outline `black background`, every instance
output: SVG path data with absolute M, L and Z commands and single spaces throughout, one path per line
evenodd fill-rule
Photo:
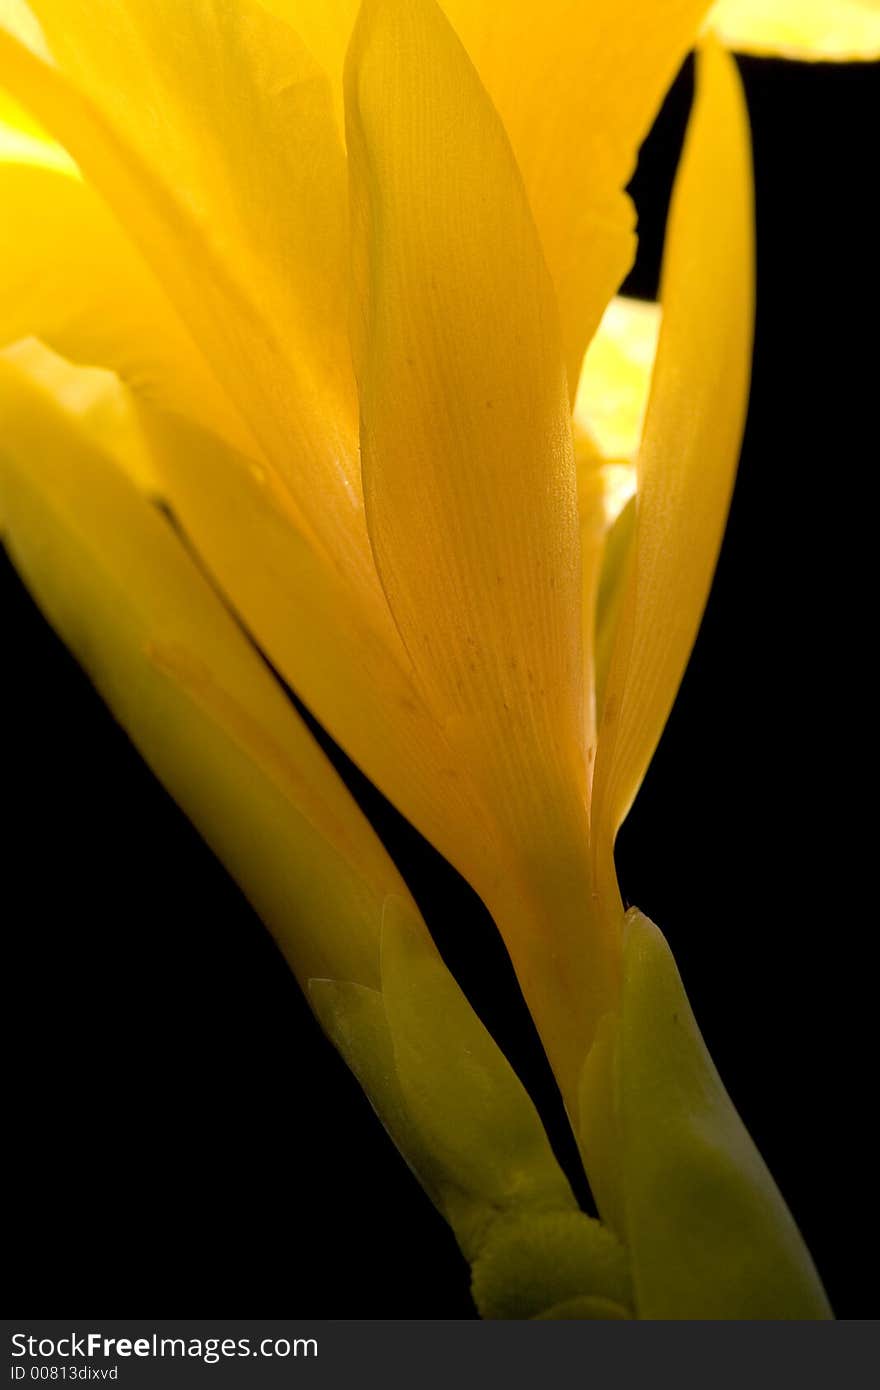
M 19 1309 L 343 1317 L 471 1317 L 466 1270 L 449 1233 L 385 1137 L 356 1085 L 319 1032 L 279 954 L 224 872 L 141 763 L 3 560 L 5 947 L 8 956 L 7 1217 Z M 877 268 L 872 196 L 876 173 L 880 70 L 742 62 L 755 136 L 759 269 L 757 338 L 750 419 L 730 525 L 698 647 L 656 759 L 617 849 L 622 887 L 668 934 L 713 1057 L 804 1232 L 840 1317 L 875 1317 L 876 1159 L 871 1127 L 876 1046 L 874 855 L 861 796 L 870 791 L 873 617 L 866 593 L 874 552 L 869 481 L 876 466 Z M 540 1101 L 562 1159 L 572 1156 L 558 1103 L 490 923 L 465 887 L 375 796 L 359 787 L 405 872 L 445 954 Z M 643 241 L 631 291 L 655 292 L 665 205 L 692 86 L 688 65 L 644 151 L 634 183 Z

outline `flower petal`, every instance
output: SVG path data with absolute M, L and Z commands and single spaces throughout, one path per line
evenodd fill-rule
M 747 406 L 753 321 L 753 224 L 748 119 L 734 63 L 716 44 L 708 44 L 700 55 L 697 94 L 670 210 L 661 291 L 663 314 L 655 369 L 639 459 L 634 558 L 607 683 L 594 783 L 594 841 L 600 870 L 610 875 L 612 841 L 634 798 L 662 732 L 694 642 L 710 586 L 728 509 Z
M 707 27 L 725 44 L 740 51 L 776 55 L 797 59 L 827 59 L 839 61 L 876 60 L 880 57 L 880 3 L 876 0 L 719 0 L 710 13 Z
M 231 6 L 204 0 L 182 6 L 175 0 L 34 0 L 53 63 L 0 27 L 0 78 L 71 152 L 88 180 L 100 191 L 139 247 L 290 494 L 305 526 L 340 566 L 370 576 L 369 548 L 363 521 L 356 441 L 356 405 L 347 344 L 345 170 L 328 84 L 293 31 L 251 0 Z
M 433 0 L 367 0 L 349 50 L 346 97 L 354 238 L 354 341 L 361 405 L 361 446 L 368 524 L 379 573 L 426 702 L 454 748 L 458 764 L 482 794 L 488 817 L 499 829 L 499 853 L 488 861 L 464 844 L 455 862 L 483 896 L 506 940 L 550 1057 L 564 1072 L 590 1036 L 598 1002 L 612 987 L 614 946 L 586 929 L 588 902 L 578 523 L 568 400 L 552 291 L 521 183 L 501 125 L 464 51 Z
M 389 892 L 406 892 L 377 838 L 267 668 L 220 601 L 166 519 L 87 436 L 77 421 L 8 362 L 0 362 L 0 410 L 3 422 L 0 468 L 4 541 L 11 558 L 52 625 L 73 652 L 151 767 L 232 873 L 282 947 L 299 979 L 332 973 L 373 985 L 379 981 L 379 933 L 382 903 Z
M 0 346 L 34 334 L 72 362 L 109 369 L 158 408 L 193 419 L 241 451 L 259 458 L 257 445 L 203 361 L 157 281 L 96 194 L 82 180 L 59 146 L 8 123 L 0 123 L 0 201 L 4 207 L 0 231 Z
M 144 407 L 140 412 L 165 498 L 190 542 L 226 599 L 276 669 L 332 735 L 399 809 L 445 850 L 467 839 L 488 854 L 489 833 L 475 807 L 466 779 L 455 766 L 442 731 L 426 707 L 413 680 L 408 661 L 385 609 L 389 631 L 377 626 L 348 585 L 301 534 L 267 476 L 203 431 Z

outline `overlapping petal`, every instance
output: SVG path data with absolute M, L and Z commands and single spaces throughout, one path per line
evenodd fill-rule
M 182 6 L 174 0 L 38 0 L 34 5 L 51 61 L 7 28 L 0 27 L 0 80 L 66 146 L 141 250 L 291 496 L 302 523 L 337 564 L 369 586 L 371 569 L 362 513 L 356 443 L 356 405 L 346 341 L 345 170 L 328 84 L 295 33 L 252 0 L 231 6 L 205 0 Z
M 293 524 L 273 489 L 240 456 L 200 429 L 143 407 L 140 412 L 165 498 L 212 577 L 270 662 L 334 737 L 405 814 L 453 858 L 466 843 L 483 856 L 492 855 L 493 836 L 466 777 L 458 767 L 440 727 L 427 708 L 405 660 L 365 618 L 358 597 Z
M 575 401 L 573 427 L 577 471 L 582 560 L 583 630 L 588 738 L 600 719 L 608 666 L 620 605 L 620 580 L 631 534 L 632 501 L 636 484 L 635 465 L 655 356 L 660 317 L 659 305 L 617 296 L 609 305 L 584 358 Z
M 376 837 L 277 684 L 163 516 L 100 448 L 78 419 L 8 361 L 0 363 L 2 515 L 4 544 L 35 598 L 154 771 L 228 868 L 278 939 L 300 979 L 330 973 L 375 984 L 379 977 L 379 927 L 384 896 L 406 891 Z
M 595 849 L 613 901 L 611 849 L 618 827 L 629 810 L 665 724 L 694 641 L 709 590 L 729 504 L 747 405 L 753 320 L 753 225 L 748 119 L 734 63 L 716 44 L 708 44 L 700 55 L 698 89 L 670 211 L 661 290 L 663 313 L 657 356 L 639 460 L 634 553 L 607 683 L 593 789 Z
M 61 146 L 38 134 L 10 108 L 0 115 L 0 291 L 0 346 L 34 334 L 72 362 L 109 369 L 157 408 L 194 420 L 251 458 L 260 456 L 254 439 L 212 375 L 154 276 L 97 195 L 81 178 Z
M 359 498 L 347 490 L 340 515 L 337 465 L 346 467 L 354 426 L 331 397 L 309 401 L 297 395 L 297 373 L 319 371 L 328 354 L 286 321 L 285 351 L 293 352 L 297 364 L 279 394 L 257 351 L 240 365 L 238 402 L 252 375 L 274 394 L 274 416 L 286 429 L 282 486 L 270 454 L 266 471 L 199 425 L 145 411 L 158 452 L 164 489 L 224 591 L 285 677 L 360 765 L 412 820 L 457 863 L 466 851 L 490 862 L 493 833 L 482 808 L 476 811 L 469 777 L 454 765 L 443 729 L 426 711 L 373 567 Z M 93 87 L 109 109 L 120 98 L 105 37 L 69 56 L 69 70 L 59 71 L 6 38 L 5 61 L 18 86 L 90 161 L 90 170 L 119 214 L 131 213 L 130 194 L 155 232 L 171 262 L 194 282 L 217 271 L 219 283 L 202 287 L 218 307 L 240 265 L 201 263 L 220 235 L 225 247 L 239 187 L 250 189 L 254 176 L 240 165 L 248 148 L 259 139 L 260 123 L 248 109 L 233 148 L 240 162 L 217 172 L 210 157 L 200 170 L 201 147 L 191 139 L 194 115 L 178 112 L 185 93 L 183 57 L 168 76 L 167 50 L 153 80 L 165 84 L 153 95 L 168 124 L 153 131 L 147 155 L 141 157 L 131 109 L 95 116 Z M 324 82 L 312 79 L 311 58 L 295 48 L 308 77 L 296 99 L 313 97 L 323 113 L 319 139 L 296 104 L 283 112 L 292 141 L 272 174 L 283 182 L 298 148 L 319 181 L 329 121 Z M 323 204 L 290 210 L 284 200 L 303 194 L 302 177 L 280 200 L 274 215 L 286 226 L 303 216 L 333 243 L 336 215 Z M 148 19 L 142 35 L 124 5 L 114 21 L 125 26 L 118 43 L 128 49 L 124 68 L 143 55 L 143 35 L 161 44 Z M 309 256 L 297 260 L 298 240 L 293 236 L 282 269 L 296 287 L 310 280 Z M 244 301 L 232 294 L 222 328 L 243 351 L 247 334 L 237 326 Z M 309 455 L 299 434 L 320 403 L 321 449 Z M 41 11 L 56 47 L 64 50 L 64 15 L 50 4 Z M 193 23 L 207 23 L 217 8 L 205 0 L 183 22 L 183 39 L 191 38 Z M 176 162 L 182 162 L 181 186 L 189 200 L 184 208 L 164 182 Z M 195 334 L 221 380 L 227 380 L 203 330 Z M 280 313 L 286 301 L 266 293 L 266 314 Z M 288 470 L 315 467 L 308 486 Z M 263 320 L 246 316 L 245 328 L 261 336 Z M 252 34 L 254 52 L 268 44 L 266 33 Z M 205 329 L 199 310 L 186 326 Z M 167 144 L 173 154 L 159 170 L 160 154 Z M 203 124 L 210 126 L 215 113 L 206 107 Z M 273 149 L 265 150 L 265 168 L 272 167 Z M 330 294 L 325 308 L 332 319 L 335 300 Z M 203 200 L 216 219 L 200 214 Z M 186 294 L 174 300 L 185 312 Z M 137 81 L 131 108 L 137 111 Z M 265 252 L 271 263 L 272 238 Z

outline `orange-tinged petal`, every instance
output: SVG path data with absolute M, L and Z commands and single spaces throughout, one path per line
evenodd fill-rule
M 662 732 L 698 630 L 722 536 L 739 452 L 748 396 L 753 320 L 753 214 L 748 119 L 734 61 L 713 43 L 700 54 L 697 95 L 671 205 L 661 286 L 663 313 L 657 357 L 639 460 L 633 560 L 608 678 L 593 789 L 594 842 L 599 864 L 611 881 L 611 849 L 618 827 L 630 808 Z
M 450 838 L 471 836 L 486 854 L 490 835 L 475 807 L 466 777 L 456 766 L 441 729 L 422 701 L 403 649 L 390 644 L 337 573 L 296 529 L 268 481 L 242 458 L 203 431 L 143 407 L 141 414 L 165 498 L 210 574 L 269 660 L 336 740 L 394 803 L 436 843 L 448 850 Z
M 825 59 L 840 61 L 880 59 L 880 0 L 719 0 L 710 13 L 707 26 L 729 47 L 742 51 L 806 60 Z
M 328 84 L 295 33 L 253 0 L 230 6 L 203 0 L 182 6 L 175 0 L 36 0 L 34 6 L 54 63 L 0 27 L 0 79 L 72 153 L 86 177 L 105 197 L 160 279 L 214 371 L 252 429 L 271 465 L 289 489 L 303 524 L 339 566 L 369 579 L 370 559 L 362 512 L 356 442 L 356 408 L 346 335 L 346 196 L 344 163 Z
M 362 8 L 348 58 L 346 101 L 354 235 L 354 338 L 361 407 L 361 445 L 368 523 L 379 572 L 422 692 L 500 832 L 501 856 L 488 861 L 465 842 L 454 860 L 483 896 L 507 941 L 552 1061 L 565 1073 L 590 1036 L 598 1003 L 613 986 L 613 946 L 587 930 L 585 766 L 578 521 L 568 401 L 552 288 L 521 184 L 503 129 L 461 45 L 433 1 L 369 0 Z

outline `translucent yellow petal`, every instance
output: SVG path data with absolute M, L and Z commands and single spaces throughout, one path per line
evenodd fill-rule
M 406 658 L 369 619 L 354 593 L 293 526 L 264 474 L 202 431 L 141 410 L 163 492 L 186 533 L 227 598 L 276 669 L 375 783 L 443 850 L 474 836 L 485 851 L 491 835 L 476 812 L 465 770 L 456 767 L 443 732 L 422 699 Z
M 617 618 L 620 610 L 621 588 L 630 534 L 631 501 L 636 488 L 636 461 L 656 353 L 661 314 L 660 305 L 617 296 L 609 305 L 584 358 L 575 403 L 573 422 L 578 478 L 578 494 L 583 564 L 583 616 L 586 689 L 595 722 L 599 722 Z
M 255 441 L 208 369 L 156 279 L 96 194 L 83 182 L 54 142 L 20 134 L 17 127 L 0 124 L 0 326 L 0 346 L 34 334 L 72 362 L 109 369 L 156 407 L 195 420 L 238 449 L 260 457 Z
M 783 56 L 796 59 L 873 60 L 880 58 L 880 0 L 719 0 L 710 13 L 708 26 L 727 46 L 741 51 Z
M 578 384 L 574 410 L 575 427 L 583 429 L 606 459 L 635 459 L 641 441 L 642 429 L 659 336 L 661 312 L 659 304 L 617 296 L 608 306 L 585 356 Z M 618 505 L 614 509 L 614 517 L 622 508 Z
M 645 137 L 667 88 L 693 42 L 709 0 L 590 0 L 546 0 L 538 5 L 532 0 L 444 0 L 444 7 L 471 56 L 503 120 L 521 169 L 559 301 L 564 351 L 573 396 L 585 349 L 610 299 L 622 281 L 634 254 L 633 213 L 622 191 L 632 174 L 639 145 Z
M 230 6 L 201 1 L 183 6 L 176 0 L 37 0 L 33 7 L 55 60 L 53 65 L 0 28 L 0 79 L 72 153 L 87 179 L 103 194 L 160 279 L 218 378 L 252 429 L 273 468 L 289 488 L 304 525 L 340 566 L 361 574 L 371 568 L 363 520 L 356 443 L 356 404 L 346 336 L 346 196 L 344 162 L 328 84 L 293 31 L 253 0 Z
M 28 113 L 4 91 L 0 88 L 0 160 L 10 162 L 31 163 L 53 169 L 73 175 L 77 173 L 76 165 L 61 145 L 51 139 Z
M 636 507 L 634 494 L 629 499 L 608 529 L 603 539 L 593 607 L 586 610 L 585 621 L 592 621 L 594 634 L 592 651 L 594 664 L 592 674 L 597 728 L 601 729 L 608 678 L 629 578 L 629 568 L 635 531 Z
M 464 845 L 456 863 L 483 896 L 507 942 L 551 1058 L 564 1073 L 590 1036 L 597 1002 L 612 988 L 614 946 L 585 929 L 588 904 L 578 522 L 568 402 L 552 290 L 521 184 L 501 126 L 459 42 L 433 2 L 371 1 L 363 6 L 349 53 L 346 93 L 355 266 L 354 337 L 361 403 L 361 448 L 368 519 L 378 570 L 425 699 L 500 831 L 501 858 L 486 859 Z
M 7 362 L 0 362 L 1 471 L 4 542 L 12 559 L 46 616 L 89 674 L 105 701 L 155 772 L 231 872 L 280 943 L 300 979 L 327 974 L 378 984 L 381 907 L 388 892 L 406 893 L 379 842 L 277 684 L 164 518 L 54 401 Z
M 594 781 L 594 840 L 600 864 L 611 877 L 611 845 L 639 787 L 667 719 L 702 616 L 723 531 L 740 447 L 748 394 L 753 318 L 753 223 L 748 121 L 734 62 L 712 43 L 700 55 L 697 96 L 670 210 L 661 289 L 663 315 L 655 369 L 639 458 L 634 557 L 608 678 Z

